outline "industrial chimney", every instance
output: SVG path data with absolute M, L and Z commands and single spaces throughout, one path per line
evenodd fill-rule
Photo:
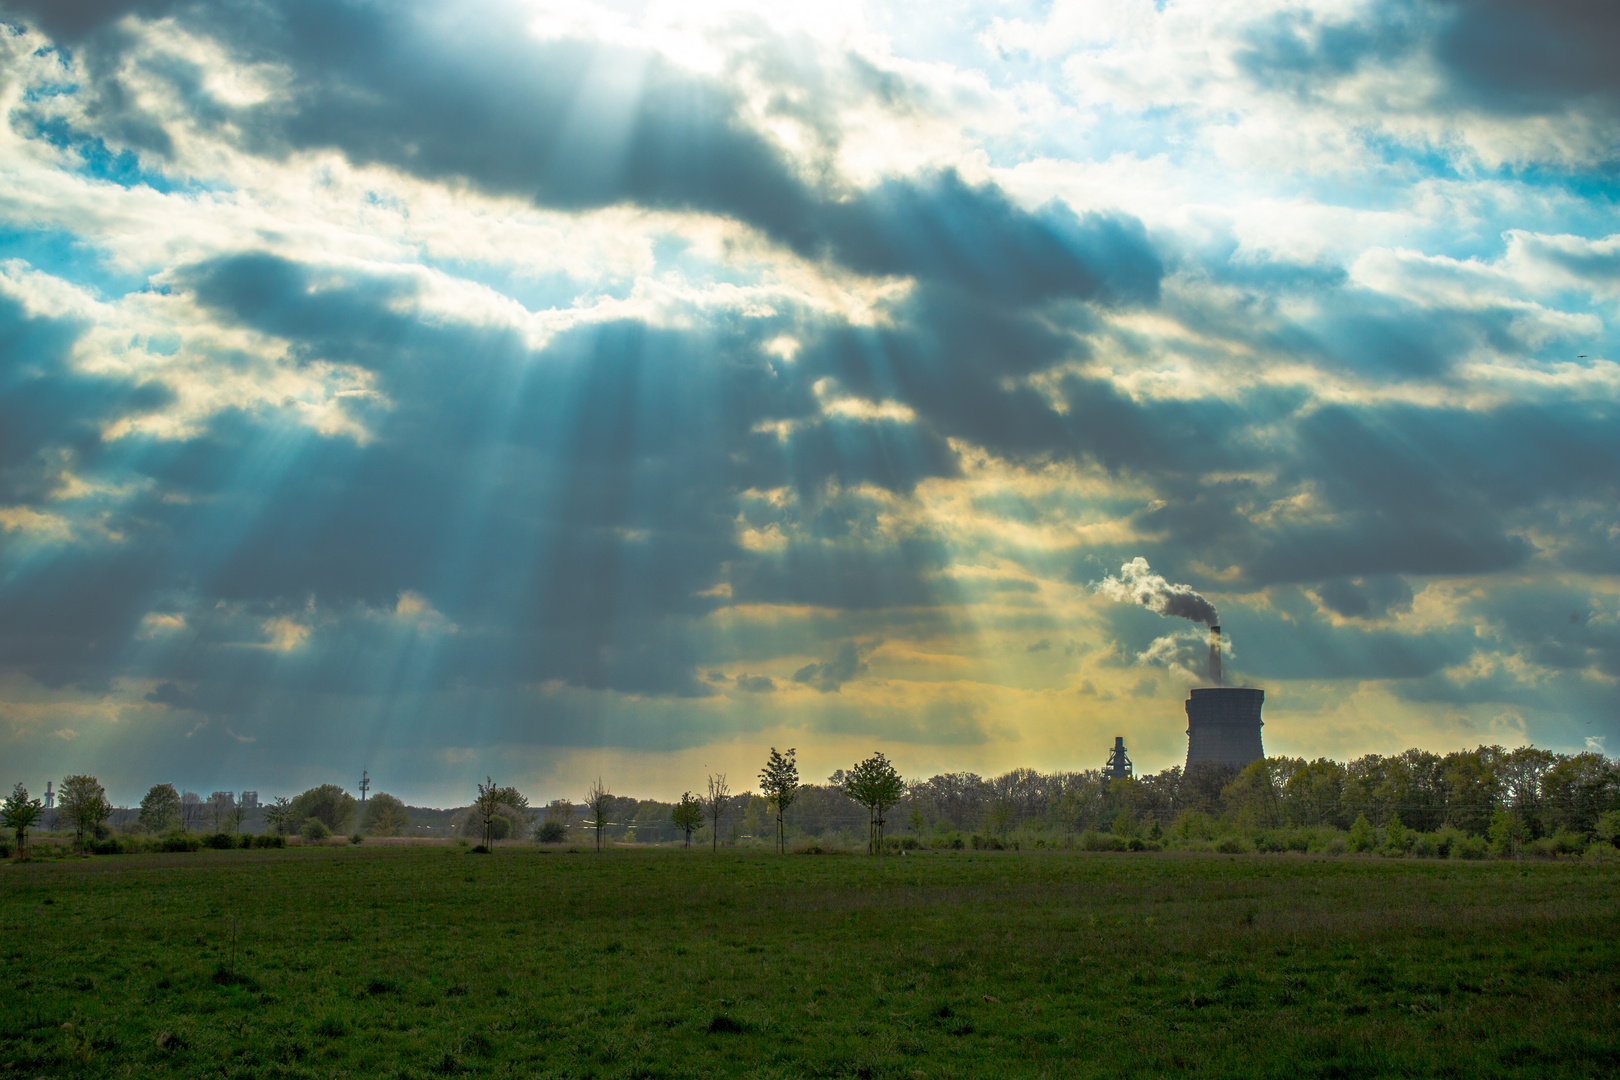
M 1217 624 L 1210 627 L 1209 659 L 1209 678 L 1213 687 L 1221 687 L 1223 683 L 1221 660 L 1221 627 Z
M 1116 736 L 1115 743 L 1104 770 L 1104 776 L 1110 779 L 1123 779 L 1131 777 L 1133 773 L 1132 764 L 1127 756 L 1123 736 Z

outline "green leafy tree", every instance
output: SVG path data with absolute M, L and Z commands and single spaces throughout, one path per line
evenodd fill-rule
M 906 792 L 905 782 L 880 750 L 869 758 L 855 765 L 845 776 L 845 789 L 849 797 L 867 809 L 869 817 L 869 854 L 881 854 L 886 812 L 900 801 Z
M 726 774 L 709 775 L 707 795 L 704 803 L 705 813 L 711 824 L 711 832 L 712 850 L 717 852 L 718 840 L 720 833 L 720 824 L 729 806 L 730 792 Z
M 324 784 L 304 792 L 291 801 L 295 820 L 300 822 L 309 817 L 319 818 L 332 833 L 344 833 L 357 810 L 359 804 L 346 790 L 336 784 Z
M 410 829 L 409 815 L 403 802 L 396 797 L 385 792 L 378 792 L 367 800 L 366 807 L 362 820 L 362 830 L 374 836 L 387 837 L 401 835 Z
M 93 776 L 79 774 L 66 777 L 61 784 L 58 802 L 59 813 L 68 820 L 75 830 L 75 843 L 82 848 L 85 834 L 94 834 L 110 814 L 112 809 L 106 798 L 104 789 Z
M 1493 853 L 1504 858 L 1519 855 L 1527 838 L 1523 818 L 1514 810 L 1500 810 L 1492 815 L 1489 833 Z
M 482 822 L 483 844 L 486 848 L 492 839 L 491 835 L 495 819 L 500 816 L 502 788 L 493 781 L 492 777 L 486 776 L 486 782 L 478 784 L 478 795 L 473 804 L 474 814 Z
M 304 839 L 314 841 L 323 841 L 333 836 L 333 831 L 321 818 L 312 816 L 304 820 L 301 829 L 301 834 Z
M 0 825 L 15 835 L 19 853 L 26 849 L 26 832 L 42 816 L 43 808 L 40 799 L 29 799 L 28 792 L 22 783 L 16 783 L 10 796 L 0 804 Z
M 675 826 L 685 834 L 685 846 L 690 847 L 693 833 L 704 826 L 704 808 L 702 800 L 688 792 L 684 792 L 679 802 L 672 808 L 671 818 Z
M 263 813 L 267 830 L 279 835 L 287 835 L 298 821 L 292 802 L 286 796 L 277 796 L 273 803 L 266 806 Z
M 1348 847 L 1350 851 L 1359 853 L 1371 851 L 1375 845 L 1375 836 L 1373 827 L 1364 813 L 1359 813 L 1356 818 L 1349 832 Z
M 1411 831 L 1405 828 L 1398 813 L 1392 813 L 1389 823 L 1386 828 L 1385 851 L 1393 855 L 1404 855 L 1412 844 Z
M 781 754 L 772 746 L 765 768 L 759 773 L 762 793 L 775 810 L 776 838 L 776 847 L 779 853 L 785 853 L 785 810 L 795 799 L 799 786 L 799 776 L 796 764 L 796 749 L 792 748 Z
M 155 833 L 165 832 L 180 823 L 181 797 L 174 785 L 166 783 L 152 786 L 141 802 L 138 815 L 138 823 L 145 830 Z
M 595 832 L 596 851 L 600 852 L 603 846 L 604 834 L 612 808 L 613 797 L 599 776 L 588 790 L 586 798 L 587 811 L 590 817 L 591 826 Z

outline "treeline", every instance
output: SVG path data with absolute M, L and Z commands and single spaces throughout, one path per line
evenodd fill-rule
M 1240 770 L 1212 761 L 1126 779 L 1110 779 L 1097 770 L 1046 773 L 1020 768 L 995 777 L 953 772 L 905 782 L 880 753 L 819 783 L 800 784 L 792 750 L 770 753 L 756 790 L 732 793 L 724 774 L 707 777 L 707 791 L 672 802 L 616 796 L 598 779 L 581 804 L 562 798 L 537 807 L 515 789 L 486 781 L 472 805 L 448 811 L 421 811 L 384 792 L 364 804 L 333 783 L 249 811 L 218 796 L 205 800 L 156 784 L 121 832 L 157 836 L 212 828 L 214 836 L 243 832 L 251 815 L 266 833 L 315 841 L 342 835 L 396 836 L 417 833 L 413 815 L 436 814 L 435 831 L 489 842 L 528 839 L 543 843 L 692 843 L 885 850 L 897 847 L 1220 847 L 1229 850 L 1364 850 L 1425 854 L 1582 850 L 1591 840 L 1615 841 L 1620 830 L 1620 766 L 1597 753 L 1563 755 L 1532 747 L 1481 746 L 1442 755 L 1414 748 L 1396 756 L 1368 755 L 1346 762 L 1269 757 Z M 93 776 L 65 779 L 58 818 L 74 830 L 75 843 L 107 840 L 110 808 Z M 45 824 L 20 784 L 0 808 L 0 820 L 22 846 L 25 828 Z

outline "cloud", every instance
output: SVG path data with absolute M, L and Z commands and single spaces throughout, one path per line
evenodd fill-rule
M 841 645 L 837 658 L 831 661 L 807 664 L 794 673 L 793 678 L 795 682 L 806 684 L 823 693 L 838 693 L 843 684 L 856 678 L 867 671 L 868 666 L 863 654 L 871 652 L 869 648 L 864 650 L 851 643 Z

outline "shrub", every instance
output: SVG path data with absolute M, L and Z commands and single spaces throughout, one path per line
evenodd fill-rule
M 1594 832 L 1597 839 L 1605 841 L 1616 847 L 1620 847 L 1620 810 L 1612 810 L 1600 815 Z
M 1231 836 L 1227 836 L 1220 839 L 1214 846 L 1214 851 L 1225 854 L 1242 854 L 1248 851 L 1247 845 L 1242 839 Z
M 1434 834 L 1428 833 L 1421 833 L 1416 835 L 1413 841 L 1411 852 L 1415 857 L 1428 858 L 1444 857 L 1444 852 L 1438 837 Z
M 1452 843 L 1450 850 L 1450 857 L 1471 860 L 1484 859 L 1489 852 L 1488 845 L 1484 838 L 1467 835 L 1462 835 Z
M 111 855 L 120 854 L 130 850 L 128 843 L 114 836 L 110 836 L 105 839 L 88 843 L 87 847 L 93 853 L 99 855 Z
M 1347 842 L 1348 850 L 1357 853 L 1364 853 L 1372 850 L 1376 842 L 1373 828 L 1364 813 L 1359 813 L 1350 830 Z
M 359 845 L 364 842 L 364 838 L 363 834 L 356 832 L 349 837 L 349 843 L 352 845 Z
M 331 837 L 332 831 L 320 818 L 311 817 L 306 819 L 301 829 L 301 834 L 304 839 L 312 841 L 323 841 Z
M 488 854 L 492 851 L 489 847 L 483 844 L 479 844 L 472 847 L 469 854 Z
M 162 841 L 161 850 L 168 852 L 193 852 L 199 850 L 201 846 L 201 839 L 189 833 L 177 832 L 166 835 Z
M 223 850 L 235 847 L 234 838 L 229 834 L 221 833 L 207 835 L 202 842 L 211 849 Z
M 562 821 L 549 819 L 541 823 L 536 835 L 536 843 L 551 844 L 564 842 L 567 838 L 567 828 Z
M 254 848 L 285 848 L 286 844 L 285 836 L 271 834 L 263 834 L 250 837 Z

